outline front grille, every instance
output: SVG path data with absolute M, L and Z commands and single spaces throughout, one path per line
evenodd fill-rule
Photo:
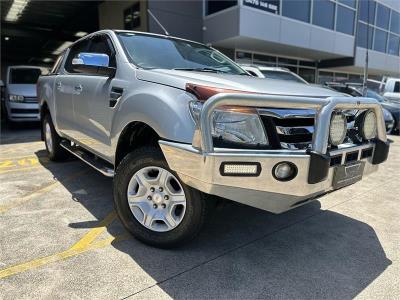
M 27 103 L 38 103 L 37 97 L 24 97 L 24 102 Z
M 315 117 L 316 111 L 307 109 L 259 109 L 259 113 L 266 131 L 270 145 L 274 149 L 306 149 L 311 148 L 314 133 Z M 359 144 L 363 142 L 358 138 L 358 130 L 354 128 L 355 112 L 348 111 L 346 114 L 348 125 L 348 129 L 347 136 L 344 143 Z M 335 148 L 334 146 L 329 145 L 327 146 Z
M 11 113 L 16 114 L 38 114 L 39 112 L 39 110 L 37 109 L 17 109 L 13 108 L 12 110 L 11 108 Z
M 278 149 L 305 149 L 311 146 L 314 129 L 314 118 L 307 115 L 303 117 L 299 116 L 295 116 L 281 118 L 280 116 L 266 115 L 261 115 L 262 120 L 272 147 Z

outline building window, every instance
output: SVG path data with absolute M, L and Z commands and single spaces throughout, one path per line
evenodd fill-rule
M 205 3 L 206 16 L 223 10 L 237 5 L 237 0 L 232 0 L 234 1 L 228 0 L 206 0 Z
M 374 40 L 374 50 L 382 52 L 386 53 L 387 34 L 388 36 L 387 32 L 377 29 L 375 29 Z
M 359 2 L 359 19 L 365 22 L 374 24 L 375 14 L 375 2 L 371 0 L 362 0 L 360 1 Z
M 336 26 L 336 30 L 340 32 L 352 35 L 354 34 L 354 29 L 355 11 L 343 6 L 339 5 L 338 4 L 337 11 Z
M 392 10 L 391 23 L 390 30 L 395 33 L 400 34 L 400 13 L 393 11 Z
M 139 2 L 124 10 L 124 29 L 128 30 L 132 30 L 138 27 L 140 27 L 141 23 L 140 16 L 140 2 Z
M 272 56 L 265 55 L 259 54 L 254 54 L 253 58 L 253 62 L 256 64 L 258 64 L 270 66 L 276 66 L 276 57 Z
M 282 15 L 287 17 L 305 22 L 310 22 L 310 14 L 311 0 L 284 0 L 286 1 L 282 1 Z
M 356 0 L 337 0 L 341 3 L 348 6 L 353 7 L 351 8 L 356 8 Z
M 311 83 L 315 83 L 315 69 L 303 68 L 299 68 L 299 70 L 298 75 L 300 76 L 308 82 Z
M 377 4 L 377 8 L 376 25 L 377 26 L 384 29 L 388 29 L 389 26 L 390 10 L 389 8 L 380 4 Z
M 331 29 L 333 30 L 334 26 L 335 12 L 335 3 L 334 3 L 329 0 L 317 0 L 319 1 L 314 1 L 313 6 L 313 24 L 326 28 Z
M 367 33 L 367 25 L 363 24 L 364 23 L 359 23 L 357 35 L 357 46 L 365 48 L 372 49 L 373 34 L 373 30 L 372 26 L 369 26 L 369 29 Z M 368 41 L 368 48 L 367 45 L 367 39 Z
M 399 53 L 400 41 L 400 37 L 396 35 L 392 34 L 390 34 L 388 46 L 388 54 L 396 55 L 400 55 Z

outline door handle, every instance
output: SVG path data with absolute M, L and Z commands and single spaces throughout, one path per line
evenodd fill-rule
M 78 84 L 80 85 L 74 86 L 74 90 L 77 92 L 82 92 L 83 88 L 82 85 Z
M 62 86 L 62 83 L 61 82 L 57 82 L 56 84 L 56 88 L 59 90 L 61 90 Z

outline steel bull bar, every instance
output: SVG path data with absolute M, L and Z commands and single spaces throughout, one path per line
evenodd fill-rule
M 221 93 L 213 96 L 205 102 L 200 115 L 201 149 L 204 154 L 208 154 L 213 153 L 214 149 L 211 131 L 211 124 L 212 114 L 214 110 L 221 106 L 228 106 L 230 105 L 263 108 L 316 109 L 316 113 L 312 146 L 307 152 L 311 156 L 310 165 L 310 169 L 308 183 L 316 183 L 324 180 L 327 176 L 330 162 L 330 158 L 327 152 L 329 136 L 329 132 L 331 116 L 334 110 L 368 109 L 372 109 L 375 113 L 377 120 L 377 137 L 375 142 L 377 147 L 373 161 L 374 164 L 378 164 L 386 160 L 388 153 L 388 144 L 386 134 L 385 124 L 381 105 L 375 99 L 363 97 L 330 97 L 322 99 L 293 96 L 261 95 L 249 94 L 225 94 Z
M 356 159 L 363 161 L 364 166 L 363 175 L 371 174 L 377 170 L 378 164 L 386 160 L 389 146 L 387 141 L 382 110 L 379 103 L 373 99 L 367 98 L 333 97 L 324 99 L 307 97 L 243 94 L 219 94 L 212 97 L 205 102 L 200 114 L 199 127 L 195 131 L 192 144 L 188 144 L 162 140 L 159 143 L 170 168 L 176 172 L 184 183 L 203 192 L 225 198 L 275 213 L 280 213 L 306 203 L 325 193 L 334 189 L 333 180 L 335 173 L 335 167 L 331 167 L 331 158 L 340 155 L 341 159 L 339 165 L 347 164 L 346 159 L 348 155 L 357 153 Z M 211 130 L 212 115 L 214 110 L 229 105 L 261 108 L 312 109 L 316 111 L 314 132 L 311 149 L 306 150 L 269 149 L 265 150 L 214 148 Z M 333 149 L 328 149 L 329 130 L 332 112 L 338 109 L 373 109 L 377 117 L 377 138 L 361 145 L 347 145 Z M 287 181 L 282 181 L 275 179 L 273 171 L 275 166 L 282 162 L 288 162 L 296 167 L 296 176 Z M 241 175 L 226 175 L 224 169 L 227 164 L 237 166 L 256 165 L 259 170 L 251 176 Z M 364 157 L 361 153 L 372 153 L 368 157 Z

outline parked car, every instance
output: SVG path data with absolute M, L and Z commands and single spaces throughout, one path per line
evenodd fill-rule
M 382 105 L 383 109 L 385 124 L 387 133 L 394 134 L 399 134 L 400 124 L 399 120 L 400 116 L 400 103 L 386 99 L 380 95 L 376 92 L 368 88 L 366 96 L 375 99 Z M 362 88 L 362 84 L 354 83 L 341 83 L 333 82 L 331 83 L 326 83 L 329 87 L 334 89 L 340 92 L 348 94 L 355 97 L 361 97 L 363 94 Z
M 158 247 L 172 247 L 188 241 L 198 233 L 203 223 L 206 210 L 205 194 L 215 195 L 275 213 L 281 213 L 314 200 L 317 196 L 349 185 L 376 171 L 379 165 L 387 159 L 389 148 L 380 104 L 375 99 L 344 97 L 334 91 L 301 83 L 269 79 L 261 80 L 250 76 L 238 65 L 218 51 L 202 44 L 174 37 L 129 31 L 103 30 L 89 35 L 77 41 L 63 53 L 49 75 L 39 77 L 38 94 L 40 101 L 43 139 L 50 159 L 56 161 L 64 158 L 68 151 L 107 176 L 113 177 L 115 208 L 124 226 L 139 240 Z M 357 126 L 347 131 L 348 110 L 353 108 L 364 111 L 355 120 Z
M 282 80 L 293 81 L 295 82 L 308 84 L 308 82 L 306 81 L 301 77 L 295 73 L 291 72 L 290 70 L 286 68 L 276 67 L 270 67 L 254 65 L 241 65 L 241 67 L 245 70 L 251 75 L 260 78 L 277 79 Z
M 391 101 L 400 103 L 400 78 L 387 78 L 385 82 L 385 84 L 383 92 L 383 96 Z
M 40 121 L 39 108 L 36 92 L 36 83 L 43 70 L 42 68 L 34 66 L 10 66 L 7 70 L 7 76 L 5 88 L 5 105 L 7 118 L 9 122 Z

